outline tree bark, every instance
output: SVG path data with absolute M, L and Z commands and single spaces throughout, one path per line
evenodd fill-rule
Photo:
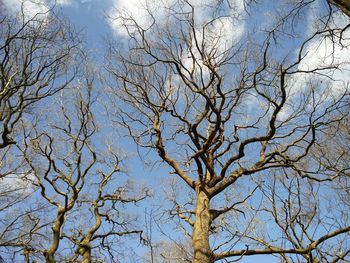
M 84 251 L 82 255 L 83 256 L 83 260 L 82 263 L 90 263 L 91 261 L 91 251 L 90 247 L 85 247 Z
M 350 17 L 350 1 L 348 0 L 328 0 L 329 2 L 330 3 L 336 6 L 345 14 Z
M 214 263 L 209 243 L 209 235 L 211 223 L 211 219 L 209 202 L 210 200 L 205 192 L 197 187 L 196 191 L 197 193 L 196 197 L 196 201 L 195 220 L 193 230 L 192 240 L 194 252 L 194 259 L 193 263 Z
M 47 263 L 55 263 L 55 261 L 54 254 L 48 253 L 46 253 L 44 252 L 45 259 Z
M 55 257 L 54 257 L 59 245 L 60 240 L 61 228 L 64 222 L 64 219 L 66 211 L 62 209 L 59 209 L 56 220 L 52 227 L 53 233 L 53 240 L 50 248 L 45 251 L 44 250 L 44 255 L 46 262 L 47 263 L 55 263 Z

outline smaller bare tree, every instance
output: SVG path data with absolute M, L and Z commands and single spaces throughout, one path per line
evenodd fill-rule
M 99 129 L 92 111 L 96 98 L 92 90 L 93 82 L 88 76 L 83 85 L 75 88 L 77 94 L 69 92 L 62 97 L 65 103 L 60 103 L 60 110 L 58 116 L 52 116 L 48 126 L 44 128 L 35 127 L 29 133 L 24 131 L 25 142 L 22 153 L 27 165 L 30 169 L 33 185 L 38 189 L 37 199 L 49 207 L 47 213 L 39 215 L 35 235 L 35 240 L 41 240 L 40 244 L 31 240 L 26 243 L 28 258 L 38 258 L 47 262 L 98 262 L 98 253 L 93 254 L 93 250 L 103 251 L 100 257 L 109 257 L 113 259 L 115 249 L 113 241 L 115 237 L 131 234 L 137 234 L 141 237 L 141 231 L 137 229 L 131 217 L 122 212 L 122 206 L 128 203 L 136 203 L 146 198 L 148 194 L 145 188 L 138 191 L 133 191 L 130 183 L 123 183 L 119 175 L 122 174 L 120 160 L 114 151 L 110 150 L 106 156 L 102 154 L 103 144 L 95 144 Z M 70 252 L 64 252 L 60 250 L 61 246 L 68 247 Z

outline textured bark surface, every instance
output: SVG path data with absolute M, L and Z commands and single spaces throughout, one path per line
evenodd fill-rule
M 49 254 L 45 252 L 44 253 L 46 263 L 55 263 L 54 255 L 53 254 Z
M 51 245 L 50 248 L 45 251 L 44 252 L 45 259 L 47 263 L 55 263 L 55 254 L 59 246 L 60 240 L 60 238 L 61 228 L 64 222 L 64 219 L 66 211 L 62 208 L 60 208 L 58 212 L 56 220 L 52 227 L 53 234 L 53 240 Z
M 211 263 L 213 262 L 211 250 L 209 244 L 209 234 L 211 222 L 211 216 L 210 214 L 209 199 L 206 193 L 200 190 L 197 190 L 197 196 L 195 216 L 196 216 L 194 224 L 192 240 L 193 244 L 194 254 L 194 263 Z
M 90 247 L 86 247 L 84 252 L 83 253 L 83 259 L 82 263 L 90 263 L 91 261 L 91 249 Z
M 348 0 L 329 0 L 329 4 L 330 3 L 336 6 L 345 14 L 350 17 L 350 1 Z

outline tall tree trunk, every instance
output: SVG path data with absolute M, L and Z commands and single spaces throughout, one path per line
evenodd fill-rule
M 209 203 L 209 199 L 207 195 L 203 190 L 197 189 L 196 202 L 195 219 L 192 238 L 194 253 L 194 263 L 210 263 L 214 262 L 212 258 L 212 255 L 209 243 L 209 234 L 211 223 L 211 219 Z
M 86 235 L 79 245 L 78 252 L 83 258 L 82 263 L 90 263 L 91 261 L 91 244 L 90 246 L 91 241 L 91 237 L 90 235 Z
M 83 260 L 82 263 L 90 263 L 91 261 L 91 248 L 87 246 L 87 247 L 84 248 L 84 251 L 82 255 L 83 256 Z
M 55 261 L 54 254 L 49 253 L 45 253 L 44 251 L 44 254 L 46 263 L 55 263 Z
M 44 251 L 44 255 L 46 262 L 47 263 L 55 263 L 55 257 L 54 257 L 59 245 L 60 240 L 61 228 L 64 222 L 64 219 L 66 211 L 62 208 L 60 208 L 57 215 L 56 219 L 52 227 L 53 234 L 53 238 L 51 246 L 46 250 Z

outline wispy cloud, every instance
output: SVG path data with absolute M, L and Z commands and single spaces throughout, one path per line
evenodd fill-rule
M 330 84 L 334 95 L 343 92 L 346 86 L 350 81 L 350 51 L 348 47 L 350 46 L 350 33 L 348 30 L 341 33 L 341 36 L 339 32 L 334 34 L 333 37 L 325 37 L 315 38 L 309 45 L 305 53 L 306 54 L 299 66 L 298 69 L 304 71 L 310 71 L 329 68 L 328 70 L 323 71 L 319 71 L 319 75 L 307 74 L 303 74 L 297 78 L 300 80 L 293 85 L 296 90 L 302 88 L 300 81 L 308 81 L 312 78 L 317 77 L 318 80 L 327 82 L 325 81 L 332 79 Z M 338 28 L 343 28 L 347 23 L 346 18 L 341 14 L 334 16 L 334 25 L 331 27 Z
M 110 12 L 108 12 L 110 26 L 115 33 L 120 36 L 127 36 L 127 32 L 125 28 L 125 20 L 121 20 L 120 17 L 132 17 L 141 27 L 146 28 L 150 26 L 154 19 L 165 22 L 169 15 L 176 10 L 178 4 L 176 0 L 156 0 L 152 1 L 144 0 L 113 0 L 113 7 Z M 217 34 L 220 34 L 220 41 L 228 43 L 228 42 L 233 41 L 240 37 L 244 30 L 244 23 L 242 19 L 234 19 L 244 12 L 244 0 L 230 0 L 230 8 L 227 9 L 224 15 L 212 23 L 211 30 L 206 30 L 206 37 L 217 37 Z M 205 24 L 213 19 L 213 14 L 216 8 L 217 0 L 203 0 L 199 1 L 190 1 L 191 5 L 193 5 L 195 10 L 195 15 L 194 17 L 196 25 L 199 29 Z
M 73 5 L 74 1 L 75 0 L 4 0 L 2 1 L 4 5 L 4 6 L 8 12 L 15 14 L 22 11 L 26 19 L 31 18 L 38 14 L 44 16 L 48 15 L 50 9 L 56 5 L 57 6 L 68 6 Z
M 58 5 L 65 6 L 69 6 L 73 5 L 74 1 L 72 0 L 57 0 L 56 3 Z
M 3 3 L 7 11 L 14 14 L 23 11 L 23 14 L 28 18 L 35 16 L 37 14 L 44 14 L 48 12 L 49 8 L 49 7 L 46 1 L 42 0 L 3 0 Z
M 18 195 L 26 195 L 30 194 L 35 191 L 34 187 L 35 188 L 33 183 L 37 181 L 34 175 L 30 174 L 25 174 L 21 176 L 22 175 L 15 174 L 11 175 L 11 174 L 4 177 L 0 178 L 0 189 L 2 193 L 8 193 L 12 194 L 15 193 Z
M 288 105 L 297 105 L 303 95 L 309 93 L 312 89 L 316 98 L 322 103 L 326 104 L 344 94 L 350 83 L 350 48 L 350 31 L 343 31 L 341 37 L 339 32 L 327 37 L 323 36 L 315 37 L 308 45 L 304 52 L 304 56 L 297 69 L 302 72 L 295 75 L 289 80 L 287 85 L 289 94 L 288 101 Z M 333 18 L 333 23 L 330 28 L 342 28 L 347 25 L 348 19 L 342 14 L 335 14 Z M 309 34 L 312 34 L 317 26 L 318 16 L 313 14 L 308 17 L 308 24 L 310 28 L 308 28 Z M 285 107 L 278 117 L 282 120 L 285 119 L 295 111 L 290 107 Z M 319 12 L 317 9 L 312 12 Z
M 111 11 L 108 12 L 109 19 L 108 22 L 114 33 L 118 34 L 117 35 L 126 37 L 129 34 L 124 26 L 129 24 L 121 17 L 132 17 L 141 27 L 146 28 L 152 24 L 153 19 L 152 15 L 158 19 L 165 13 L 164 7 L 171 5 L 172 0 L 156 0 L 150 2 L 146 0 L 114 0 Z

